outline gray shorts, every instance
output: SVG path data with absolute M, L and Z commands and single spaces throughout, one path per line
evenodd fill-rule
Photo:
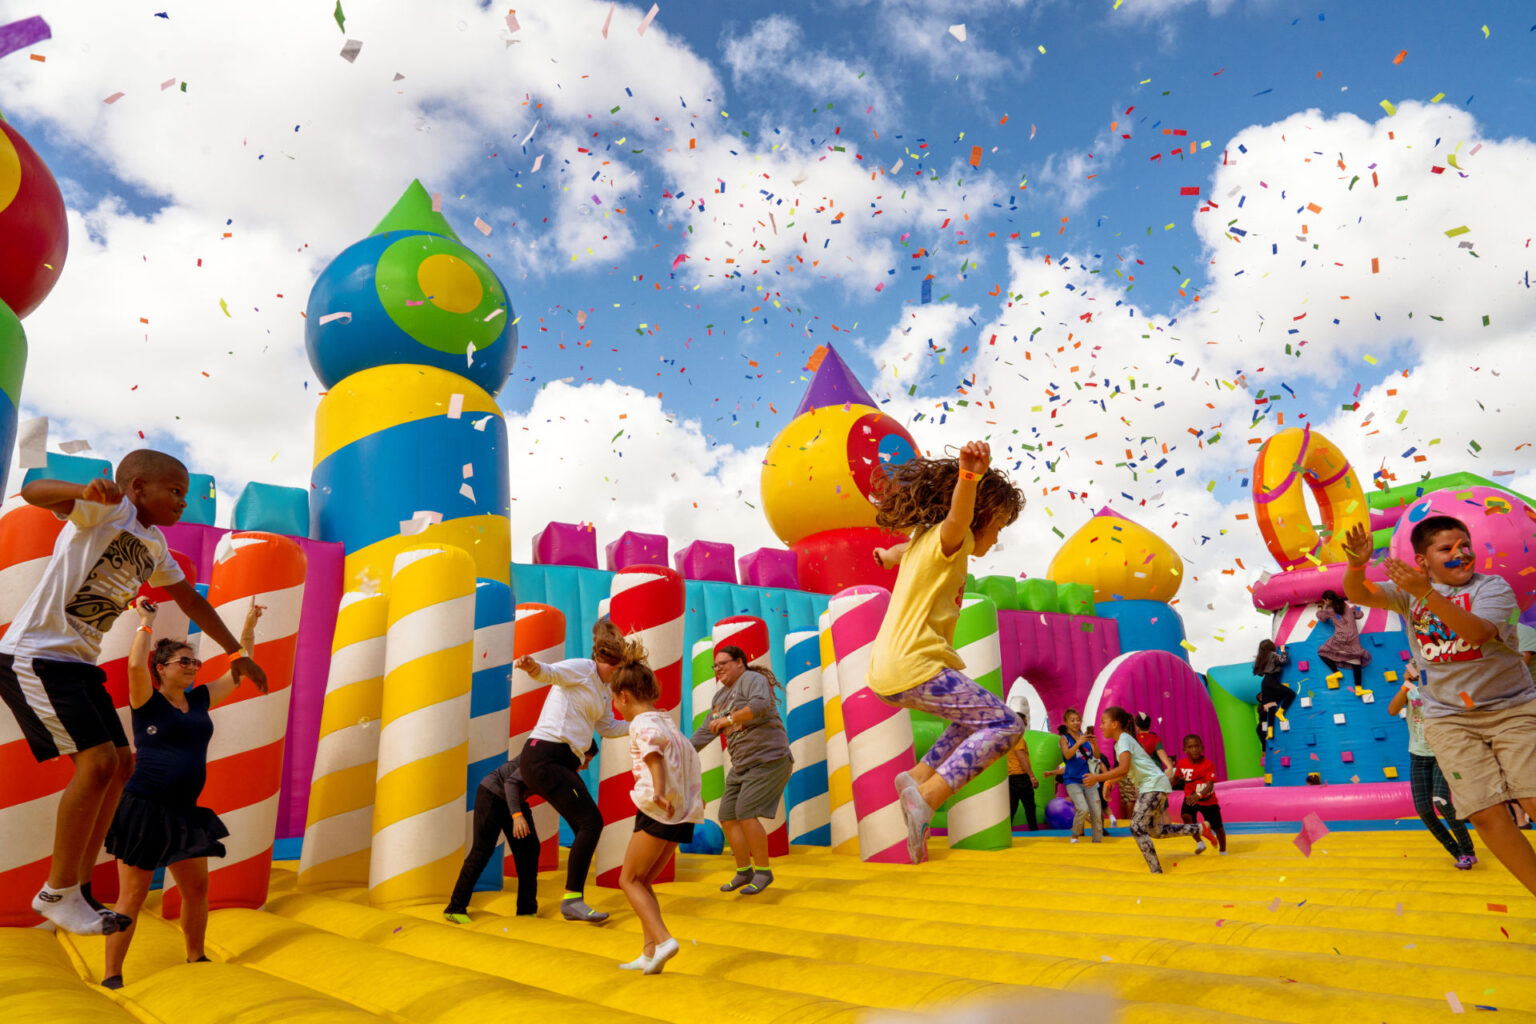
M 792 772 L 793 760 L 790 755 L 774 760 L 755 764 L 742 768 L 733 765 L 726 778 L 719 808 L 719 817 L 722 822 L 759 818 L 774 818 L 777 814 L 779 805 Z

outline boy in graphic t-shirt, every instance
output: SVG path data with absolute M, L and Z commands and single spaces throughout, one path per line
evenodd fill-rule
M 1536 814 L 1536 687 L 1518 651 L 1516 624 L 1519 611 L 1513 590 L 1504 577 L 1475 573 L 1475 558 L 1467 525 L 1454 517 L 1431 514 L 1414 526 L 1411 535 L 1416 567 L 1389 557 L 1384 564 L 1391 583 L 1366 584 L 1363 572 L 1372 555 L 1372 540 L 1363 525 L 1357 525 L 1344 540 L 1349 563 L 1344 579 L 1347 598 L 1358 604 L 1395 611 L 1404 617 L 1411 648 L 1426 679 L 1420 685 L 1426 735 L 1448 783 L 1455 807 L 1472 821 L 1488 847 L 1517 879 L 1536 895 L 1536 852 L 1502 808 L 1507 801 L 1518 801 L 1529 813 Z
M 75 770 L 60 799 L 48 880 L 32 903 L 35 911 L 65 930 L 79 934 L 111 934 L 131 927 L 131 919 L 106 909 L 89 895 L 88 882 L 133 763 L 125 733 L 97 666 L 102 639 L 145 583 L 165 590 L 211 640 L 233 655 L 229 668 L 237 682 L 248 677 L 265 693 L 266 677 L 174 561 L 160 527 L 177 523 L 184 508 L 189 476 L 179 459 L 147 449 L 130 452 L 118 465 L 114 480 L 99 477 L 83 485 L 54 480 L 35 480 L 22 488 L 22 498 L 66 520 L 42 577 L 0 641 L 0 696 L 10 708 L 38 763 L 68 755 Z
M 1175 763 L 1171 777 L 1183 783 L 1182 820 L 1187 824 L 1195 824 L 1197 813 L 1209 824 L 1217 840 L 1221 854 L 1226 855 L 1226 836 L 1215 789 L 1218 779 L 1214 762 L 1205 756 L 1202 738 L 1192 733 L 1185 736 L 1183 742 L 1184 755 Z

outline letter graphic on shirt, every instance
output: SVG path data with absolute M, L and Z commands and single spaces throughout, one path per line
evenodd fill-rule
M 151 577 L 155 568 L 155 558 L 141 539 L 127 532 L 120 532 L 107 546 L 77 592 L 67 601 L 65 610 L 74 625 L 85 636 L 92 630 L 99 636 L 107 632 L 132 598 L 139 584 Z
M 1479 660 L 1482 656 L 1481 648 L 1473 647 L 1455 633 L 1435 614 L 1426 607 L 1424 603 L 1418 602 L 1413 609 L 1412 625 L 1424 659 L 1431 663 L 1440 663 Z M 1471 610 L 1471 594 L 1458 594 L 1448 599 L 1460 607 Z

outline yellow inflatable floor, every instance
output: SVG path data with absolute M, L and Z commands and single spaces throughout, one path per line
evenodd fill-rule
M 479 893 L 466 928 L 444 923 L 437 905 L 392 912 L 367 907 L 363 890 L 299 892 L 291 864 L 278 864 L 267 909 L 216 911 L 208 927 L 211 964 L 185 965 L 179 929 L 145 908 L 119 993 L 99 988 L 103 942 L 24 929 L 0 930 L 0 1020 L 8 1024 L 263 1024 L 267 1022 L 461 1022 L 535 1020 L 572 1024 L 643 1020 L 700 1024 L 877 1020 L 896 1010 L 953 1017 L 968 1002 L 1009 1002 L 997 1020 L 1016 1020 L 1048 1003 L 1059 1020 L 1063 994 L 1113 996 L 1118 1020 L 1427 1021 L 1497 1009 L 1500 1021 L 1536 1020 L 1536 901 L 1490 858 L 1461 873 L 1423 832 L 1330 834 L 1304 859 L 1286 836 L 1235 836 L 1228 856 L 1193 856 L 1185 840 L 1160 842 L 1166 875 L 1149 876 L 1130 838 L 1072 845 L 1062 838 L 1016 839 L 1013 849 L 995 854 L 947 850 L 936 840 L 927 866 L 874 866 L 809 847 L 777 862 L 775 886 L 752 898 L 717 891 L 731 866 L 725 857 L 682 856 L 677 881 L 659 889 L 666 921 L 684 946 L 662 976 L 642 977 L 616 969 L 639 952 L 638 923 L 618 891 L 588 889 L 589 901 L 614 915 L 605 927 L 565 922 L 558 917 L 560 875 L 543 875 L 539 917 L 515 919 L 512 893 Z

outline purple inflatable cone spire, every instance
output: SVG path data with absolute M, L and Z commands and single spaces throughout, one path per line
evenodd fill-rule
M 875 407 L 875 402 L 831 345 L 825 345 L 822 359 L 794 415 L 799 416 L 815 409 L 849 404 Z

